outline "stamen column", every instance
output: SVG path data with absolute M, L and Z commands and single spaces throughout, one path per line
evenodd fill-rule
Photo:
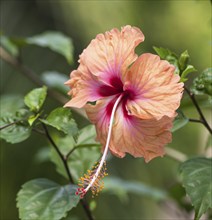
M 108 133 L 105 148 L 103 154 L 99 163 L 98 167 L 95 172 L 92 176 L 92 177 L 89 181 L 89 183 L 86 188 L 84 188 L 78 189 L 76 194 L 80 194 L 81 197 L 83 197 L 86 193 L 93 185 L 97 179 L 101 172 L 101 170 L 105 162 L 106 157 L 108 152 L 109 146 L 110 141 L 112 132 L 113 122 L 116 110 L 123 96 L 123 94 L 121 94 L 117 99 L 113 107 L 110 119 Z

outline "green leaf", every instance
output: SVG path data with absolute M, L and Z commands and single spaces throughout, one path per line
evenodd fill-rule
M 167 49 L 160 47 L 156 47 L 154 46 L 153 48 L 160 57 L 162 59 L 167 60 L 167 61 L 175 66 L 175 73 L 178 74 L 180 73 L 178 60 L 178 56 L 173 52 L 168 49 Z
M 31 111 L 36 112 L 38 112 L 42 106 L 46 98 L 47 94 L 47 87 L 45 86 L 41 87 L 43 88 L 38 88 L 34 89 L 27 94 L 24 98 L 25 105 L 29 107 Z
M 204 158 L 198 157 L 200 158 L 194 158 L 186 161 L 180 166 L 180 170 L 182 178 L 183 186 L 185 187 L 186 191 L 186 192 L 190 198 L 193 205 L 195 209 L 195 219 L 197 220 L 210 208 L 212 208 L 212 185 L 211 176 L 212 162 L 212 158 Z
M 78 130 L 77 125 L 75 121 L 72 117 L 72 115 L 70 109 L 66 108 L 59 107 L 59 108 L 54 109 L 48 116 L 46 119 L 47 120 L 41 120 L 42 122 L 55 128 L 60 131 L 65 132 L 63 133 L 71 135 L 75 137 L 78 135 Z
M 127 200 L 128 199 L 127 195 L 129 194 L 127 193 L 132 193 L 136 195 L 144 196 L 149 197 L 157 201 L 167 199 L 167 195 L 165 191 L 152 187 L 140 182 L 134 181 L 126 181 L 118 178 L 112 177 L 107 177 L 104 179 L 104 183 L 105 187 L 103 192 L 106 192 L 114 194 L 118 196 L 123 202 Z
M 42 79 L 48 87 L 56 89 L 65 94 L 69 91 L 69 88 L 63 84 L 67 81 L 68 81 L 68 77 L 64 74 L 54 71 L 47 71 L 42 74 Z
M 186 78 L 189 73 L 196 72 L 197 70 L 193 67 L 195 66 L 190 65 L 189 64 L 183 72 L 182 72 L 181 76 L 181 80 L 179 81 L 184 82 L 188 80 L 188 78 Z
M 31 127 L 33 124 L 36 120 L 36 118 L 37 120 L 40 115 L 39 112 L 38 114 L 32 115 L 28 118 L 28 122 Z
M 181 76 L 181 80 L 179 81 L 184 82 L 188 80 L 187 78 L 186 78 L 189 73 L 193 72 L 197 71 L 196 70 L 193 66 L 188 64 L 190 56 L 189 55 L 187 50 L 182 53 L 181 53 L 180 57 L 176 54 L 168 49 L 162 48 L 163 47 L 157 48 L 159 47 L 153 47 L 153 48 L 156 52 L 161 58 L 166 60 L 170 63 L 174 65 L 176 69 L 175 68 L 175 73 L 180 75 Z
M 86 173 L 88 169 L 91 169 L 94 164 L 98 161 L 101 155 L 101 151 L 99 147 L 93 147 L 91 148 L 80 148 L 74 151 L 69 160 L 68 159 L 69 165 L 69 167 L 71 171 L 72 175 L 75 180 L 77 180 Z
M 58 53 L 65 57 L 68 63 L 71 63 L 73 60 L 73 45 L 71 39 L 63 34 L 59 32 L 53 31 L 48 31 L 41 34 L 31 37 L 27 38 L 26 41 L 29 44 L 36 45 L 42 47 L 46 47 L 52 50 L 53 51 Z
M 162 59 L 166 59 L 167 56 L 171 54 L 171 51 L 168 49 L 163 48 L 161 47 L 157 47 L 153 46 L 153 48 L 156 52 L 161 58 Z
M 191 90 L 194 94 L 199 95 L 207 94 L 208 95 L 212 96 L 212 68 L 208 68 L 202 72 L 193 82 L 193 84 Z
M 25 220 L 33 220 L 31 219 L 38 220 L 58 220 L 67 215 L 67 212 L 77 205 L 79 201 L 79 196 L 74 195 L 78 186 L 70 185 L 62 186 L 50 180 L 46 179 L 36 179 L 28 182 L 23 185 L 21 190 L 18 192 L 17 199 L 17 206 L 19 209 L 19 215 L 20 219 Z
M 13 56 L 17 57 L 19 53 L 18 47 L 7 37 L 3 35 L 1 35 L 0 38 L 0 44 Z
M 179 67 L 181 71 L 184 71 L 186 68 L 188 64 L 190 56 L 189 55 L 187 50 L 183 52 L 180 56 L 179 61 L 178 59 L 179 65 Z
M 85 127 L 80 130 L 78 140 L 77 145 L 94 144 L 94 145 L 98 143 L 98 142 L 95 141 L 96 136 L 96 132 L 95 127 L 94 125 L 89 125 Z
M 189 119 L 185 116 L 181 110 L 177 110 L 177 112 L 178 114 L 173 123 L 173 126 L 171 131 L 174 132 L 179 129 L 185 126 L 189 121 Z
M 95 126 L 93 125 L 89 125 L 80 130 L 78 140 L 75 146 L 75 147 L 80 146 L 87 145 L 91 146 L 93 145 L 94 147 L 83 148 L 81 147 L 77 148 L 70 157 L 69 160 L 69 165 L 72 174 L 76 181 L 77 180 L 88 171 L 88 169 L 91 169 L 94 164 L 100 158 L 101 152 L 100 154 L 101 150 L 100 147 L 96 147 L 98 143 L 95 139 L 96 137 L 96 133 Z
M 31 129 L 28 123 L 26 123 L 26 119 L 29 115 L 29 113 L 28 111 L 24 109 L 20 109 L 20 110 L 15 113 L 16 114 L 8 113 L 7 114 L 7 115 L 1 117 L 0 120 L 0 125 L 1 129 L 0 134 L 0 138 L 12 144 L 21 142 L 27 139 L 31 134 Z
M 90 169 L 93 165 L 98 159 L 100 155 L 100 148 L 95 146 L 97 146 L 97 142 L 95 141 L 96 131 L 95 133 L 95 128 L 93 125 L 89 125 L 79 131 L 79 135 L 77 143 L 74 140 L 72 136 L 67 136 L 63 138 L 59 138 L 57 141 L 57 145 L 59 146 L 61 151 L 62 151 L 63 155 L 67 155 L 72 149 L 76 147 L 76 148 L 70 156 L 69 155 L 68 164 L 70 169 L 73 177 L 76 180 Z M 58 155 L 54 149 L 52 149 L 51 154 L 51 160 L 56 166 L 57 171 L 62 175 L 67 178 L 67 175 L 62 162 Z M 86 148 L 82 147 L 83 146 L 87 146 L 85 145 L 90 146 Z M 95 147 L 91 147 L 92 145 Z

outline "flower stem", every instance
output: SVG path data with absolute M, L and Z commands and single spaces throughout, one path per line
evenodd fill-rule
M 43 122 L 42 124 L 43 128 L 45 132 L 47 138 L 54 148 L 59 156 L 61 160 L 62 161 L 64 166 L 70 182 L 73 184 L 74 184 L 74 181 L 71 175 L 71 173 L 69 169 L 68 164 L 66 159 L 63 155 L 54 141 L 50 135 L 48 130 L 45 124 Z M 83 200 L 80 200 L 80 202 L 86 214 L 88 219 L 90 220 L 94 220 L 94 219 L 88 205 L 87 204 L 87 203 L 84 198 Z
M 196 108 L 196 109 L 199 114 L 201 123 L 205 126 L 210 133 L 211 134 L 212 134 L 212 130 L 207 121 L 206 120 L 205 116 L 203 115 L 202 111 L 199 106 L 195 98 L 195 96 L 189 89 L 185 87 L 185 90 L 189 96 L 193 103 Z

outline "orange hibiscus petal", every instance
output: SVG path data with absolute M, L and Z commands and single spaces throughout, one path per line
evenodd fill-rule
M 146 53 L 146 54 L 141 55 L 131 67 L 125 78 L 125 82 L 124 86 L 125 90 L 131 89 L 130 90 L 134 91 L 134 99 L 127 102 L 127 109 L 131 114 L 143 119 L 149 119 L 153 118 L 158 119 L 163 118 L 161 117 L 166 116 L 172 117 L 176 116 L 175 110 L 179 107 L 183 89 L 183 83 L 179 83 L 180 78 L 179 75 L 174 74 L 174 66 L 163 60 L 160 60 L 159 56 L 151 54 Z
M 109 146 L 110 151 L 117 156 L 124 157 L 127 152 L 135 157 L 144 157 L 145 161 L 147 162 L 156 157 L 164 155 L 164 147 L 167 143 L 171 142 L 171 133 L 170 131 L 172 124 L 173 119 L 166 117 L 164 117 L 159 120 L 152 119 L 150 120 L 143 120 L 138 118 L 134 116 L 126 116 L 123 112 L 122 105 L 121 103 L 116 112 L 113 126 L 112 130 L 112 134 Z M 105 145 L 107 136 L 110 116 L 108 113 L 108 111 L 114 102 L 112 98 L 108 98 L 100 101 L 99 100 L 95 106 L 90 105 L 86 105 L 86 111 L 89 118 L 91 122 L 95 124 L 97 133 L 97 137 L 103 146 Z
M 71 89 L 69 93 L 72 97 L 72 100 L 68 102 L 65 106 L 82 108 L 88 101 L 96 101 L 107 93 L 103 90 L 109 91 L 109 95 L 116 93 L 114 83 L 119 82 L 121 85 L 121 77 L 126 71 L 129 65 L 133 63 L 137 57 L 134 51 L 137 45 L 144 40 L 144 36 L 142 32 L 138 28 L 127 25 L 123 27 L 120 32 L 118 29 L 113 29 L 109 31 L 104 34 L 97 35 L 95 39 L 91 41 L 91 42 L 81 55 L 79 61 L 80 65 L 77 70 L 75 70 L 71 73 L 70 77 L 71 79 L 65 84 L 70 86 Z M 109 88 L 109 86 L 113 88 Z
M 122 28 L 121 31 L 115 28 L 109 31 L 104 34 L 98 34 L 94 40 L 92 40 L 88 47 L 84 50 L 80 57 L 80 62 L 84 63 L 90 72 L 92 74 L 96 76 L 105 83 L 108 83 L 110 78 L 115 77 L 120 77 L 121 74 L 126 72 L 128 66 L 132 64 L 136 60 L 137 56 L 134 51 L 137 45 L 144 40 L 144 36 L 142 32 L 138 28 L 127 25 Z
M 96 126 L 97 138 L 99 140 L 104 140 L 105 143 L 106 141 L 107 135 L 109 126 L 110 118 L 113 106 L 115 102 L 116 98 L 116 96 L 112 96 L 110 97 L 105 98 L 102 100 L 100 100 L 96 102 L 96 105 L 87 104 L 85 107 L 86 112 L 91 122 L 92 123 L 96 125 L 98 124 L 99 130 Z
M 71 90 L 70 90 L 68 94 L 72 96 L 72 99 L 64 105 L 66 106 L 64 107 L 75 107 L 80 108 L 84 106 L 88 101 L 93 102 L 91 101 L 95 101 L 101 97 L 98 91 L 99 86 L 100 86 L 98 81 L 95 77 L 90 74 L 83 74 L 83 69 L 85 69 L 85 66 L 80 65 L 78 69 L 71 72 L 71 79 L 66 82 L 65 84 L 69 86 Z

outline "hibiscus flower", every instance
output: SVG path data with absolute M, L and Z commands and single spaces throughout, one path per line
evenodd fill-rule
M 68 107 L 84 107 L 91 122 L 96 125 L 97 138 L 103 146 L 103 154 L 102 158 L 91 174 L 92 178 L 82 179 L 82 189 L 77 193 L 83 195 L 96 184 L 98 187 L 98 182 L 103 170 L 108 149 L 115 155 L 119 157 L 124 157 L 127 152 L 135 157 L 143 157 L 147 162 L 156 157 L 164 155 L 164 146 L 171 141 L 171 129 L 173 120 L 176 115 L 176 109 L 179 107 L 183 89 L 183 83 L 179 83 L 180 77 L 174 73 L 175 67 L 164 60 L 160 60 L 159 56 L 148 53 L 145 53 L 138 57 L 134 50 L 138 44 L 144 41 L 144 36 L 140 29 L 127 25 L 120 30 L 114 29 L 104 34 L 97 35 L 83 52 L 80 56 L 78 69 L 71 72 L 70 79 L 66 84 L 70 86 L 71 89 L 69 93 L 72 98 L 65 106 Z

